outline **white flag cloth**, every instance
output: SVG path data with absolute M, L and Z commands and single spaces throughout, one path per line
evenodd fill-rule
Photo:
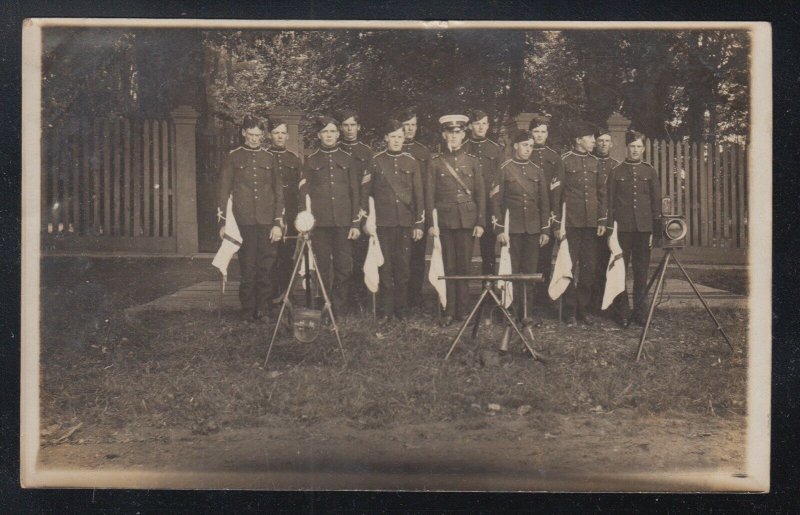
M 498 270 L 498 275 L 508 275 L 512 274 L 512 270 L 510 252 L 510 223 L 509 210 L 506 210 L 504 224 L 504 233 L 508 239 L 506 244 L 501 247 L 500 258 Z M 508 308 L 511 304 L 513 300 L 513 285 L 511 281 L 498 281 L 498 286 L 503 292 L 503 301 L 504 307 Z
M 232 200 L 230 196 L 227 202 L 224 231 L 223 240 L 221 245 L 212 262 L 213 266 L 219 269 L 223 276 L 223 278 L 227 278 L 227 271 L 230 261 L 234 255 L 240 248 L 243 241 L 239 229 L 232 211 Z M 222 213 L 217 213 L 220 218 Z
M 625 265 L 623 257 L 623 252 L 618 241 L 617 230 L 617 223 L 615 220 L 612 234 L 608 240 L 608 244 L 610 252 L 609 262 L 606 273 L 606 283 L 602 303 L 602 310 L 606 310 L 612 303 L 615 298 L 621 293 L 625 291 Z
M 370 234 L 367 253 L 363 268 L 365 285 L 372 293 L 376 293 L 379 289 L 379 267 L 384 264 L 384 258 L 377 235 L 376 218 L 374 198 L 370 195 L 369 200 L 369 213 L 366 221 L 366 225 Z
M 446 281 L 437 277 L 445 275 L 442 253 L 441 241 L 439 236 L 433 237 L 433 246 L 430 265 L 428 275 L 428 279 L 438 294 L 440 303 L 442 308 L 446 308 L 447 303 L 446 290 Z M 438 228 L 438 221 L 437 210 L 432 210 L 433 226 Z
M 568 242 L 566 236 L 566 205 L 564 202 L 562 212 L 562 218 L 561 223 L 563 240 L 560 242 L 552 277 L 548 289 L 548 294 L 552 300 L 558 299 L 565 291 L 573 278 L 572 273 L 572 262 L 569 250 Z

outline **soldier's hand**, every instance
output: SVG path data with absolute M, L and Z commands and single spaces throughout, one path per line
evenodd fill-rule
M 563 230 L 561 229 L 559 229 L 555 231 L 555 235 L 558 240 L 561 241 L 564 239 L 565 235 Z
M 540 234 L 539 243 L 540 247 L 547 245 L 550 239 L 549 235 L 545 234 Z
M 357 228 L 351 228 L 348 235 L 348 239 L 353 240 L 355 240 L 359 238 L 361 233 L 359 229 Z
M 475 226 L 472 233 L 473 237 L 479 238 L 483 235 L 484 231 L 483 227 L 479 226 Z
M 440 234 L 439 228 L 436 226 L 431 226 L 428 231 L 430 236 L 433 237 L 438 237 Z
M 412 237 L 413 241 L 418 241 L 422 239 L 424 235 L 424 231 L 421 229 L 416 228 L 414 229 L 413 230 Z
M 508 238 L 505 233 L 501 233 L 497 235 L 497 241 L 502 245 L 507 245 L 508 243 Z
M 219 230 L 219 235 L 220 239 L 223 239 L 224 237 L 225 232 L 225 228 L 223 225 Z
M 282 229 L 278 226 L 273 226 L 270 233 L 270 241 L 274 243 L 280 241 L 282 237 L 283 233 Z
M 606 227 L 603 225 L 598 225 L 597 228 L 597 236 L 599 237 L 604 235 L 606 231 Z

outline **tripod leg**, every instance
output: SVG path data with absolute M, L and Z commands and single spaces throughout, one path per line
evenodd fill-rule
M 302 247 L 297 255 L 291 276 L 286 291 L 282 297 L 281 307 L 278 318 L 277 318 L 271 339 L 268 347 L 264 365 L 266 367 L 276 337 L 284 314 L 286 306 L 289 301 L 290 294 L 300 265 L 300 256 L 306 244 L 307 240 L 303 240 Z
M 515 331 L 519 336 L 526 347 L 531 354 L 533 358 L 540 361 L 544 361 L 541 356 L 533 349 L 527 340 L 522 331 L 516 323 L 511 315 L 508 310 L 504 307 L 502 303 L 499 299 L 494 293 L 487 289 L 491 295 L 496 303 L 501 309 L 503 313 L 511 324 Z
M 650 289 L 657 278 L 661 273 L 662 268 L 666 268 L 666 255 L 671 252 L 669 250 L 665 251 L 665 255 L 660 262 L 659 265 L 652 275 L 647 284 L 645 288 L 645 295 L 647 295 Z
M 657 298 L 663 287 L 663 284 L 668 262 L 671 255 L 671 251 L 666 251 L 656 285 L 656 288 L 653 295 L 645 324 L 642 333 L 637 353 L 636 360 L 638 362 L 641 356 L 648 329 L 651 322 L 655 307 Z
M 472 330 L 471 337 L 473 340 L 476 338 L 479 327 L 482 318 L 483 308 L 484 310 L 485 296 L 483 301 L 479 303 L 476 317 L 475 317 Z M 489 315 L 491 318 L 491 311 Z M 485 287 L 490 287 L 489 285 Z
M 687 272 L 677 258 L 678 257 L 674 257 L 675 262 L 692 288 L 694 292 L 716 325 L 716 329 L 721 333 L 731 351 L 734 351 L 731 341 L 723 329 L 720 323 L 699 291 Z
M 463 333 L 487 295 L 491 290 L 485 286 L 483 292 L 467 318 L 462 324 L 455 338 L 454 339 L 450 348 L 444 359 L 447 360 L 453 351 Z
M 315 267 L 316 275 L 325 304 L 324 309 L 326 309 L 331 320 L 331 324 L 335 334 L 343 359 L 346 365 L 346 358 L 344 349 L 341 340 L 329 297 L 320 272 L 318 267 Z M 313 250 L 311 241 L 307 241 L 308 250 L 308 256 L 313 256 Z

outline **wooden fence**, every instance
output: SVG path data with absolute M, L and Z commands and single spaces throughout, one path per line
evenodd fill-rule
M 659 173 L 662 195 L 672 195 L 675 212 L 686 216 L 688 226 L 687 245 L 694 247 L 706 247 L 746 249 L 748 242 L 748 177 L 747 150 L 745 145 L 734 143 L 698 143 L 647 140 L 645 144 L 645 158 Z
M 164 252 L 175 251 L 176 219 L 175 187 L 176 183 L 175 142 L 175 126 L 171 120 L 135 120 L 117 119 L 69 120 L 61 126 L 44 131 L 42 142 L 43 179 L 42 184 L 42 227 L 46 249 L 91 250 L 135 250 Z

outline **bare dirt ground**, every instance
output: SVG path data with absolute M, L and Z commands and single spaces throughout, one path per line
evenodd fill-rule
M 272 488 L 313 487 L 503 489 L 568 488 L 576 483 L 551 483 L 556 478 L 601 478 L 616 474 L 655 472 L 718 472 L 730 478 L 744 468 L 747 313 L 729 309 L 717 313 L 737 351 L 731 355 L 702 309 L 660 311 L 648 340 L 646 361 L 634 361 L 639 330 L 621 330 L 608 320 L 593 328 L 567 328 L 548 318 L 536 332 L 536 346 L 550 358 L 546 365 L 529 359 L 519 342 L 501 359 L 494 351 L 501 327 L 482 328 L 477 341 L 460 344 L 447 364 L 442 361 L 456 328 L 439 329 L 427 315 L 380 328 L 362 316 L 348 316 L 340 324 L 348 360 L 346 368 L 330 332 L 311 345 L 281 340 L 265 368 L 264 361 L 269 325 L 243 324 L 227 315 L 220 320 L 207 312 L 123 314 L 123 309 L 215 275 L 204 264 L 157 260 L 127 262 L 57 260 L 44 266 L 40 468 L 45 469 L 155 471 L 199 471 L 255 475 L 235 485 Z

